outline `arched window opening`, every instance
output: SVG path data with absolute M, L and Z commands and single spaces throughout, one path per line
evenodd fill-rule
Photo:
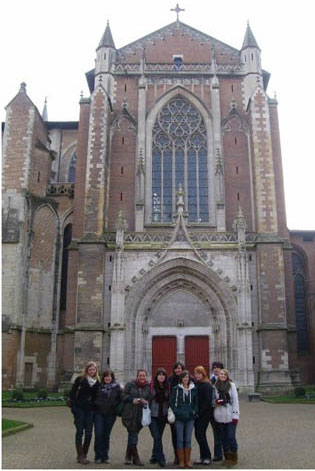
M 71 158 L 71 159 L 68 172 L 68 182 L 73 183 L 75 182 L 76 172 L 76 157 L 77 159 L 76 153 L 74 153 Z
M 71 242 L 72 238 L 72 224 L 68 224 L 64 230 L 63 242 L 62 265 L 61 278 L 60 301 L 60 328 L 64 327 L 64 322 L 66 306 L 67 296 L 67 285 L 68 265 L 68 261 L 69 253 L 68 248 Z
M 305 264 L 302 256 L 299 253 L 295 252 L 293 254 L 293 268 L 294 284 L 295 306 L 296 321 L 297 335 L 297 349 L 299 353 L 309 350 L 308 328 L 307 321 L 307 304 L 306 300 L 307 298 L 306 287 Z
M 199 223 L 209 221 L 208 179 L 207 136 L 204 120 L 199 112 L 192 104 L 182 97 L 177 97 L 167 103 L 158 114 L 153 130 L 152 169 L 152 222 L 171 222 L 176 211 L 176 193 L 181 183 L 185 196 L 185 208 L 189 214 L 189 222 Z

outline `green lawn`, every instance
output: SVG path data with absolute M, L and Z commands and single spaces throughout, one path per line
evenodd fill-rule
M 24 391 L 23 395 L 27 402 L 6 402 L 12 398 L 12 391 L 2 391 L 2 407 L 9 408 L 22 408 L 56 406 L 64 406 L 66 403 L 64 399 L 56 400 L 53 401 L 45 400 L 38 401 L 37 392 L 31 391 Z M 48 392 L 48 397 L 56 399 L 63 397 L 62 393 Z
M 283 403 L 306 404 L 315 404 L 315 386 L 311 385 L 307 385 L 309 386 L 302 386 L 304 387 L 306 396 L 304 397 L 296 397 L 294 391 L 288 393 L 283 395 L 270 395 L 263 396 L 262 400 L 267 402 L 276 403 Z M 313 397 L 307 397 L 311 395 Z
M 6 419 L 2 418 L 2 436 L 5 436 L 13 434 L 27 429 L 33 427 L 33 424 L 23 422 L 10 419 Z

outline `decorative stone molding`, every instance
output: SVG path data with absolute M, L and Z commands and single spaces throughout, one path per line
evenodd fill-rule
M 68 196 L 72 198 L 74 195 L 75 184 L 73 183 L 55 183 L 53 184 L 48 184 L 46 192 L 47 196 Z

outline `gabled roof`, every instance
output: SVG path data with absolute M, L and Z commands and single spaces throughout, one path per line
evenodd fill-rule
M 217 47 L 223 48 L 235 54 L 235 53 L 239 52 L 238 50 L 194 28 L 179 21 L 176 21 L 139 39 L 117 50 L 122 53 L 137 47 L 143 47 L 146 43 L 150 42 L 154 42 L 158 39 L 162 39 L 166 34 L 172 34 L 179 30 L 184 33 L 188 33 L 196 39 L 200 39 L 200 42 L 204 42 L 208 43 Z

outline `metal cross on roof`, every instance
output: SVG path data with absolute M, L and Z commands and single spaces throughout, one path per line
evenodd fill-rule
M 170 9 L 170 11 L 172 11 L 176 12 L 177 16 L 177 23 L 179 20 L 179 14 L 181 11 L 185 11 L 185 9 L 182 9 L 180 8 L 178 3 L 177 3 L 175 8 L 174 9 Z

